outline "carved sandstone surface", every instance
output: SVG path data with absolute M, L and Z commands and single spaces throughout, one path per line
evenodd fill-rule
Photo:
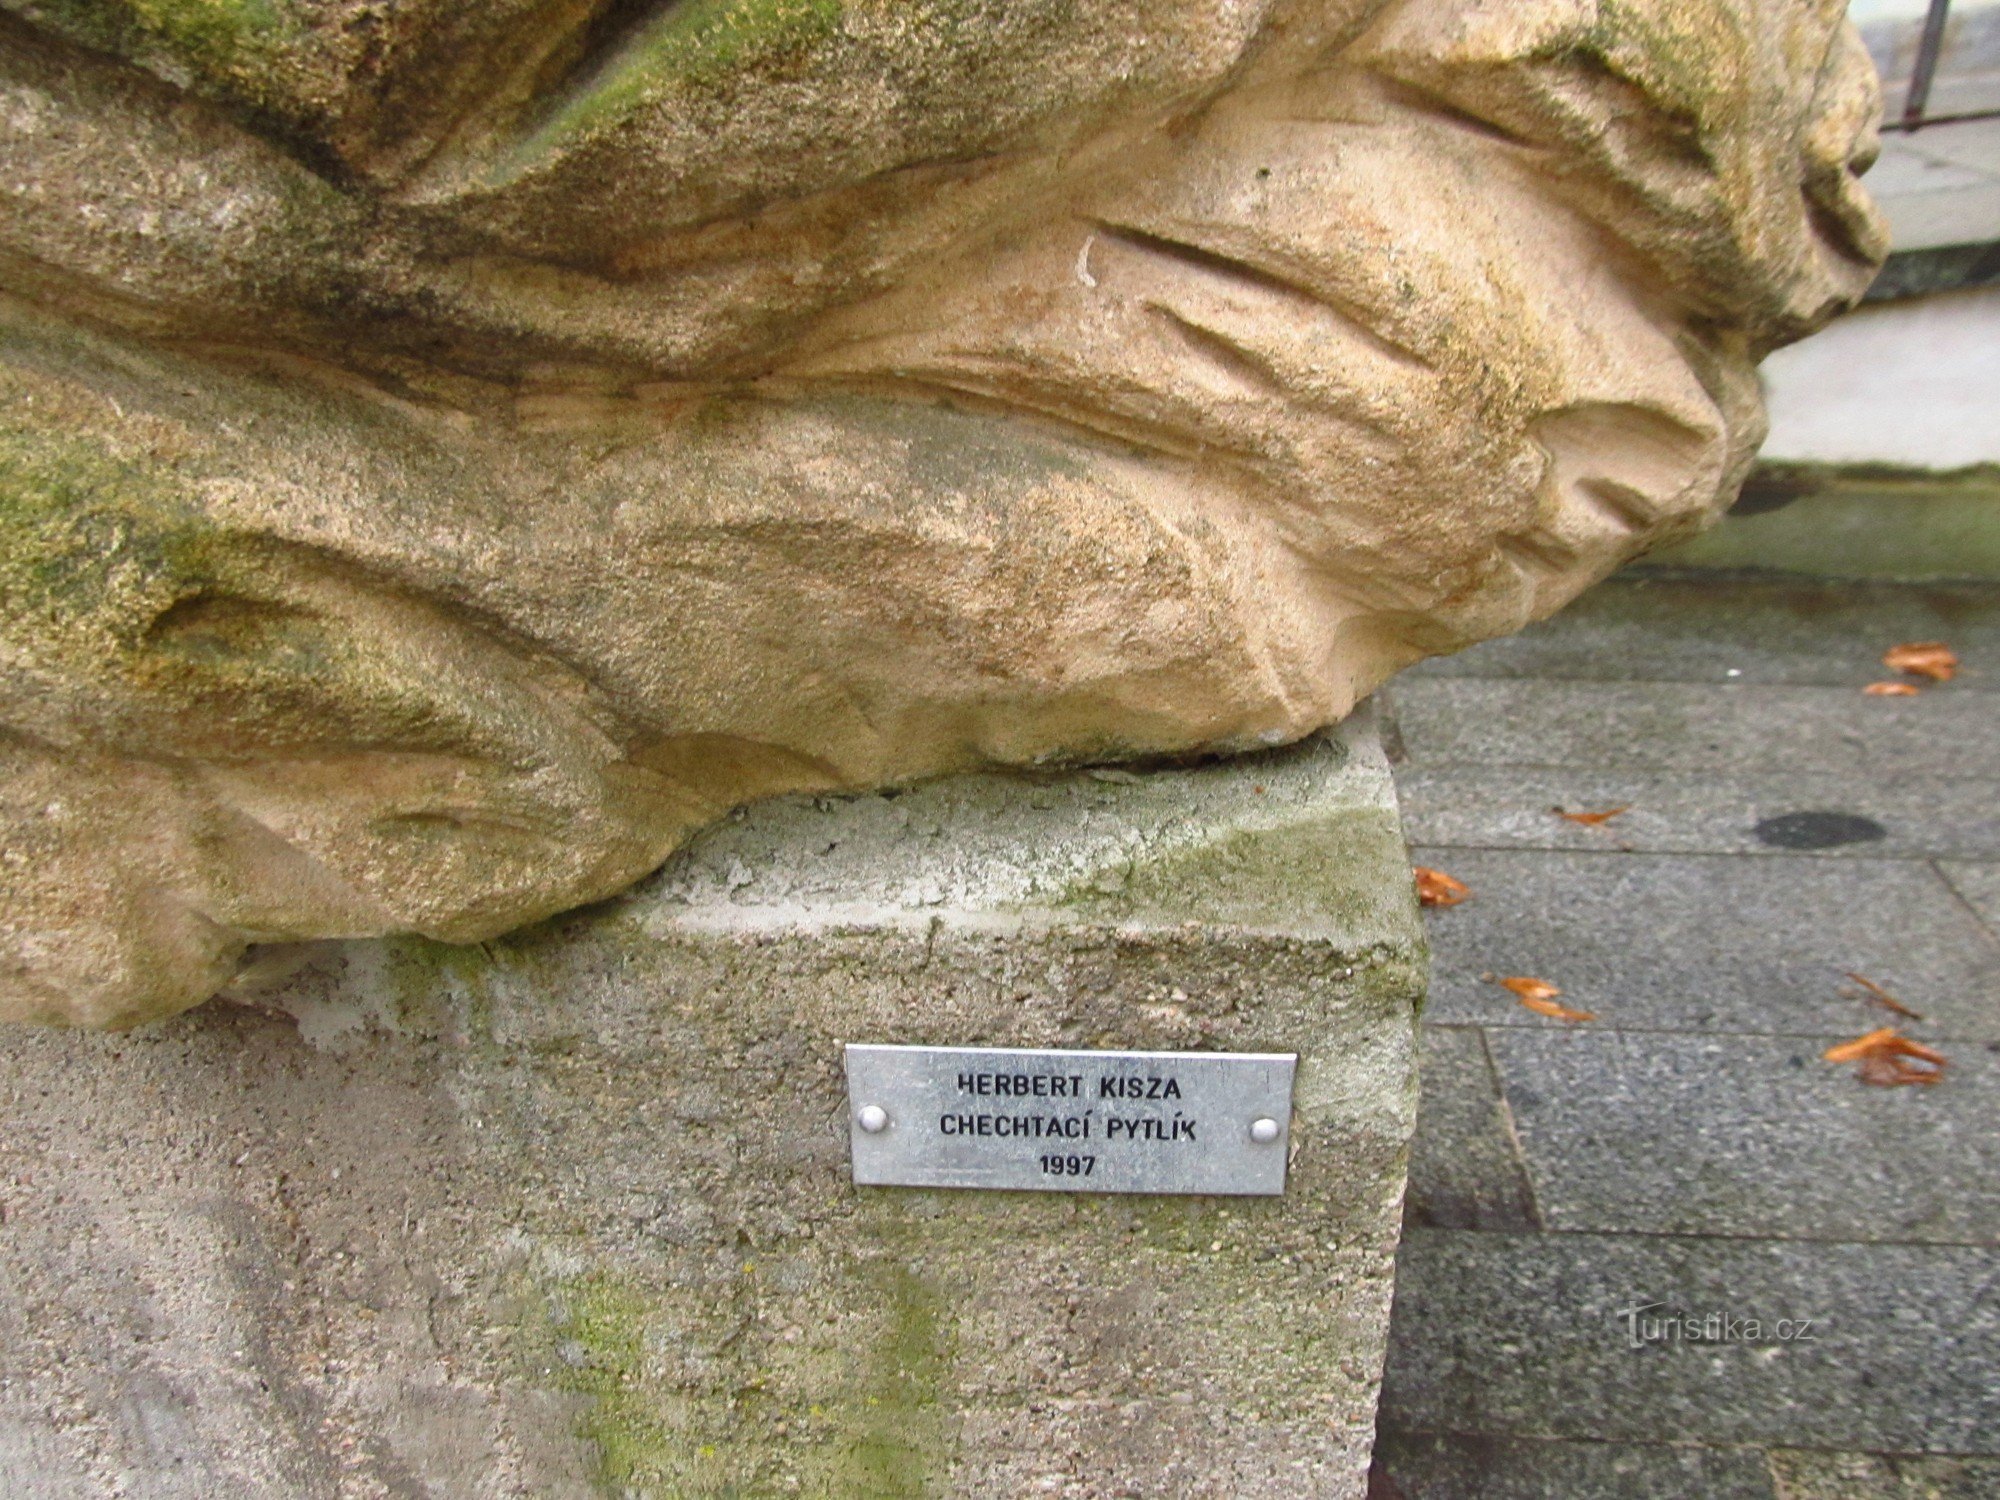
M 1858 296 L 1884 247 L 1855 175 L 1874 151 L 1874 77 L 1835 0 L 98 0 L 94 0 L 5 0 L 0 54 L 0 1013 L 117 1026 L 194 1004 L 230 980 L 250 943 L 405 931 L 469 941 L 617 891 L 730 806 L 774 792 L 871 787 L 959 769 L 1233 750 L 1293 740 L 1334 720 L 1402 664 L 1521 626 L 1646 547 L 1697 530 L 1735 490 L 1763 430 L 1754 363 Z

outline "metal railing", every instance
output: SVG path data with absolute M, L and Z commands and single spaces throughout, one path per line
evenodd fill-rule
M 1932 89 L 1944 51 L 1947 26 L 1952 0 L 1929 0 L 1900 117 L 1885 123 L 1884 129 L 1913 133 L 1927 125 L 1956 121 L 1991 118 L 2000 115 L 2000 109 L 1989 108 L 1934 114 L 1929 109 Z
M 1899 125 L 1902 130 L 1914 132 L 1924 124 L 1930 92 L 1940 57 L 1951 0 L 1930 0 Z

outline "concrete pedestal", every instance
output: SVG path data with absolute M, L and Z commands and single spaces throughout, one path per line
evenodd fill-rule
M 251 1008 L 220 1004 L 124 1038 L 12 1031 L 0 1039 L 0 1490 L 16 1498 L 643 1495 L 1359 1497 L 1365 1482 L 1414 1096 L 1413 1039 L 1424 954 L 1387 770 L 1366 719 L 1272 755 L 1195 769 L 962 778 L 878 797 L 768 803 L 716 828 L 631 896 L 478 949 L 408 941 L 328 947 Z M 1291 1186 L 1283 1199 L 1155 1198 L 857 1189 L 848 1182 L 842 1041 L 1299 1052 Z

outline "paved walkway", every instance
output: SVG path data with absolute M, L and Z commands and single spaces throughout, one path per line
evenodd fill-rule
M 2000 238 L 2000 118 L 1936 124 L 1914 133 L 1885 133 L 1881 156 L 1867 176 L 1867 185 L 1891 224 L 1893 247 L 1899 251 L 1984 243 Z
M 2000 638 L 2000 590 L 1619 580 L 1543 626 L 1407 674 L 1386 694 L 1413 857 L 1467 882 L 1472 899 L 1429 915 L 1435 953 L 1420 1126 L 1413 1159 L 1375 1491 L 1402 1499 L 1853 1500 L 2000 1497 Z M 1949 1068 L 1935 1087 L 1872 1088 L 1820 1056 L 1829 1045 L 1890 1023 L 1945 1053 Z M 1892 643 L 1946 640 L 1965 661 L 1958 679 L 1910 698 L 1864 696 Z M 1482 975 L 1543 977 L 1596 1020 L 1568 1024 L 1531 1013 Z M 1870 978 L 1927 1019 L 1907 1022 L 1859 996 L 1848 971 Z M 1595 828 L 1553 814 L 1624 806 L 1630 810 Z

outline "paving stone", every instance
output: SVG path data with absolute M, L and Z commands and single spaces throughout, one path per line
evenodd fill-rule
M 2000 181 L 2000 119 L 1961 121 L 1930 127 L 1919 133 L 1903 138 L 1912 152 L 1938 164 L 1954 166 L 1981 176 L 1988 181 Z
M 1412 766 L 1397 777 L 1406 831 L 1413 844 L 1485 847 L 1703 853 L 1810 854 L 2000 859 L 2000 795 L 1991 781 L 1928 776 L 1822 775 L 1806 770 L 1740 773 L 1554 767 Z M 1758 825 L 1804 812 L 1840 812 L 1875 824 L 1875 836 L 1821 844 L 1807 851 L 1777 846 Z M 1575 811 L 1629 808 L 1610 824 L 1586 828 L 1554 814 L 1554 807 Z
M 1947 640 L 1962 657 L 1956 687 L 2000 688 L 2000 588 L 1975 585 L 1912 586 L 1796 579 L 1732 582 L 1627 577 L 1593 589 L 1555 616 L 1521 632 L 1410 668 L 1403 678 L 1463 677 L 1764 683 L 1857 687 L 1891 675 L 1880 663 L 1883 651 L 1897 642 Z
M 1971 163 L 1959 162 L 1948 156 L 1923 150 L 1920 136 L 1891 136 L 1884 141 L 1881 156 L 1868 172 L 1869 193 L 1880 202 L 1889 198 L 1991 184 L 1994 177 Z
M 1537 1224 L 1532 1195 L 1480 1031 L 1474 1028 L 1430 1026 L 1422 1031 L 1421 1092 L 1405 1202 L 1405 1223 L 1468 1229 L 1533 1229 Z
M 1419 678 L 1397 682 L 1388 698 L 1407 763 L 1420 767 L 1452 764 L 1648 768 L 1718 773 L 1808 769 L 1816 774 L 2000 778 L 2000 739 L 1993 696 L 1948 684 L 1907 698 L 1869 698 L 1853 688 Z
M 1982 917 L 1990 931 L 2000 934 L 2000 863 L 1978 863 L 1952 862 L 1941 867 L 1952 885 L 1963 899 Z
M 1389 1483 L 1377 1485 L 1389 1500 L 1648 1500 L 1780 1500 L 1761 1449 L 1497 1439 L 1480 1436 L 1385 1432 L 1378 1438 L 1376 1464 Z
M 1785 1500 L 2000 1497 L 1999 1144 L 1990 1120 L 2000 1061 L 2000 740 L 1990 694 L 2000 682 L 2000 589 L 1626 578 L 1530 631 L 1409 672 L 1389 690 L 1402 803 L 1416 858 L 1469 882 L 1473 900 L 1427 914 L 1435 956 L 1427 1058 L 1382 1422 L 1381 1473 L 1399 1498 L 1773 1495 Z M 1949 1076 L 1930 1089 L 1872 1089 L 1819 1057 L 1829 1043 L 1893 1018 L 1853 996 L 1845 971 L 1864 973 L 1932 1018 L 1905 1031 L 1942 1042 Z M 1818 1319 L 1812 1340 L 1628 1345 L 1618 1312 L 1657 1299 L 1663 1312 Z M 1864 698 L 1889 643 L 1947 640 L 1965 662 L 1958 680 L 1909 700 Z M 1533 1015 L 1479 974 L 1541 975 L 1603 1020 L 1570 1027 Z M 1506 1224 L 1509 1158 L 1527 1163 L 1521 1196 L 1551 1233 Z M 1631 807 L 1603 828 L 1578 827 L 1548 811 Z
M 1897 195 L 1883 201 L 1880 205 L 1889 223 L 1892 242 L 1899 251 L 1989 242 L 2000 228 L 2000 182 Z
M 2000 1055 L 1976 1044 L 1950 1048 L 1946 1079 L 1933 1087 L 1873 1088 L 1820 1057 L 1830 1038 L 1734 1037 L 1605 1031 L 1581 1027 L 1561 1033 L 1495 1029 L 1489 1039 L 1545 1225 L 1552 1230 L 1977 1244 L 2000 1244 L 2000 1134 L 1993 1130 L 1994 1100 L 2000 1096 Z M 1856 1004 L 1850 1035 L 1893 1019 Z M 1899 1022 L 1919 1038 L 1926 1028 Z
M 2000 1493 L 2000 1459 L 1988 1457 L 1949 1458 L 1926 1455 L 1894 1455 L 1777 1450 L 1768 1457 L 1782 1500 L 1990 1500 Z
M 1463 905 L 1428 913 L 1434 963 L 1428 1020 L 1447 1025 L 1562 1027 L 1529 1012 L 1480 974 L 1538 976 L 1563 988 L 1567 1003 L 1597 1014 L 1606 1027 L 1824 1036 L 1854 1035 L 1872 1018 L 1848 996 L 1847 970 L 1863 974 L 1930 1018 L 1932 1037 L 2000 1041 L 2000 945 L 1927 863 L 1859 858 L 1775 860 L 1745 857 L 1418 848 L 1413 857 L 1469 883 L 1474 893 Z
M 1984 1248 L 1561 1234 L 1528 1235 L 1418 1228 L 1404 1240 L 1383 1405 L 1384 1429 L 1641 1443 L 1780 1444 L 1790 1447 L 1933 1453 L 1992 1453 L 2000 1448 L 2000 1299 L 1995 1299 L 1996 1254 Z M 1633 1347 L 1639 1308 L 1656 1303 L 1645 1317 L 1680 1316 L 1700 1323 L 1713 1313 L 1738 1321 L 1712 1343 L 1665 1337 Z

